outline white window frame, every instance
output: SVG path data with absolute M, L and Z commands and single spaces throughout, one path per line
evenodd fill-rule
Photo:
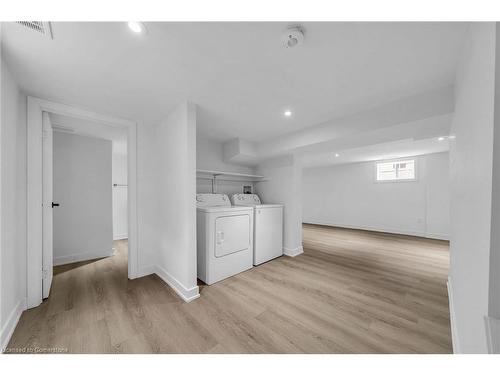
M 409 157 L 411 158 L 385 159 L 387 160 L 378 160 L 374 162 L 374 183 L 393 183 L 416 182 L 418 179 L 418 157 L 413 157 L 415 158 Z M 378 180 L 377 165 L 383 163 L 404 162 L 407 161 L 414 161 L 414 178 L 410 179 L 403 179 L 383 180 Z

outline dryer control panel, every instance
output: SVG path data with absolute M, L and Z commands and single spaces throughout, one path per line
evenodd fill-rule
M 260 205 L 261 201 L 257 194 L 234 194 L 232 197 L 233 204 L 236 205 Z
M 224 194 L 199 193 L 201 194 L 196 194 L 196 201 L 197 207 L 230 207 L 231 203 L 227 195 Z

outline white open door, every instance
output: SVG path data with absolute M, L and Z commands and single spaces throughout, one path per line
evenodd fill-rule
M 42 121 L 43 127 L 43 195 L 43 249 L 42 276 L 43 298 L 48 298 L 50 291 L 53 275 L 53 131 L 48 112 L 43 112 L 43 117 Z

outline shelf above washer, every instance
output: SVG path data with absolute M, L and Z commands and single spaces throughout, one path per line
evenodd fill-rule
M 201 174 L 210 175 L 214 178 L 221 176 L 234 177 L 239 178 L 236 180 L 251 181 L 259 181 L 265 178 L 263 177 L 265 176 L 250 174 L 239 173 L 233 172 L 229 172 L 210 170 L 197 169 L 197 174 Z M 222 178 L 225 180 L 229 180 L 230 179 Z

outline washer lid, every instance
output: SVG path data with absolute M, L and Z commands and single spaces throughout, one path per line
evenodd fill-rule
M 197 207 L 231 207 L 231 202 L 226 194 L 215 194 L 206 193 L 202 194 L 196 194 L 196 201 Z
M 233 194 L 231 198 L 232 201 L 235 206 L 239 206 L 244 205 L 244 206 L 255 205 L 260 205 L 261 201 L 257 194 Z

